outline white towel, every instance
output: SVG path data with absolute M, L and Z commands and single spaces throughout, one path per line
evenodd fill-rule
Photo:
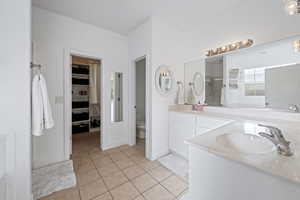
M 46 82 L 44 78 L 41 74 L 38 74 L 34 76 L 32 83 L 32 134 L 35 136 L 40 136 L 44 134 L 44 130 L 52 128 L 54 125 L 53 116 L 52 118 L 52 113 L 49 100 L 46 86 Z
M 180 81 L 177 85 L 178 86 L 177 91 L 177 92 L 175 100 L 175 104 L 184 104 L 184 96 L 182 84 Z

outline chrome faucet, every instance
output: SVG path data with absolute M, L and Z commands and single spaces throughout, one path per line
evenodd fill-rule
M 288 110 L 292 112 L 299 112 L 299 107 L 298 106 L 294 104 L 291 104 L 288 106 Z
M 292 156 L 293 154 L 293 153 L 290 148 L 290 142 L 285 139 L 280 129 L 276 127 L 266 125 L 258 124 L 258 126 L 266 128 L 268 131 L 268 133 L 264 132 L 259 132 L 259 135 L 266 138 L 272 142 L 276 147 L 279 154 L 285 156 Z

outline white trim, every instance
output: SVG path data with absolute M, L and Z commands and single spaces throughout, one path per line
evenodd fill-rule
M 96 59 L 101 61 L 100 69 L 99 71 L 101 79 L 100 82 L 100 95 L 101 113 L 100 115 L 101 119 L 100 130 L 101 142 L 100 147 L 102 150 L 104 146 L 103 141 L 104 143 L 105 123 L 103 123 L 104 115 L 104 100 L 103 95 L 104 87 L 103 59 L 99 56 L 93 53 L 85 52 L 72 49 L 64 49 L 64 60 L 63 64 L 64 68 L 64 145 L 65 149 L 64 150 L 64 159 L 66 160 L 70 159 L 70 155 L 72 154 L 72 145 L 71 141 L 72 133 L 72 104 L 70 103 L 72 100 L 72 95 L 71 93 L 72 89 L 71 80 L 72 82 L 71 66 L 72 62 L 71 60 L 71 56 L 80 56 L 85 58 Z
M 134 60 L 130 63 L 130 69 L 129 69 L 131 77 L 132 83 L 130 86 L 131 90 L 132 91 L 130 95 L 131 97 L 130 105 L 129 106 L 131 117 L 130 116 L 132 126 L 129 135 L 129 145 L 135 145 L 136 143 L 136 113 L 135 115 L 136 110 L 134 107 L 136 104 L 136 84 L 135 80 L 136 72 L 136 62 L 137 62 L 143 59 L 146 59 L 146 71 L 146 95 L 145 110 L 146 116 L 145 125 L 146 129 L 145 134 L 146 142 L 145 140 L 146 149 L 145 147 L 146 152 L 145 153 L 146 158 L 150 159 L 151 161 L 152 157 L 152 141 L 150 125 L 151 123 L 151 77 L 150 58 L 147 54 L 143 56 L 139 57 Z

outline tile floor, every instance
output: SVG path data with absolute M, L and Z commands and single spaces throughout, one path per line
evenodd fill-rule
M 49 196 L 43 198 L 40 200 L 179 200 L 183 194 L 187 191 L 188 187 L 187 181 L 173 174 L 169 169 L 165 168 L 157 161 L 150 161 L 145 158 L 145 146 L 144 141 L 138 141 L 137 145 L 132 147 L 126 145 L 105 151 L 99 150 L 100 142 L 99 135 L 87 133 L 89 134 L 78 134 L 73 137 L 73 157 L 74 167 L 77 178 L 77 187 L 57 192 Z

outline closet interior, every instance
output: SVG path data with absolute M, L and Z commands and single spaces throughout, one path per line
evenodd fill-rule
M 101 117 L 100 116 L 100 73 L 101 61 L 93 59 L 76 56 L 72 56 L 72 134 L 77 134 L 91 132 L 100 132 Z

